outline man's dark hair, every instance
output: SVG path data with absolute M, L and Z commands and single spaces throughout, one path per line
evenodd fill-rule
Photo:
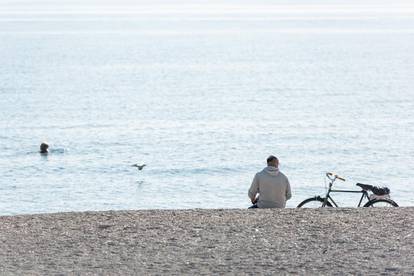
M 267 163 L 270 163 L 276 160 L 278 160 L 277 157 L 276 157 L 272 155 L 270 155 L 267 159 Z

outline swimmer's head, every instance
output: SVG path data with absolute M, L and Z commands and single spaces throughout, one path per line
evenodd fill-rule
M 41 142 L 40 149 L 40 153 L 48 153 L 48 151 L 49 145 L 47 143 L 43 142 L 42 144 Z

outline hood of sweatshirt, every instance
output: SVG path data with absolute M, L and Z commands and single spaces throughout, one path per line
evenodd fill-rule
M 271 166 L 268 166 L 262 170 L 272 176 L 275 176 L 279 174 L 279 169 L 275 167 Z

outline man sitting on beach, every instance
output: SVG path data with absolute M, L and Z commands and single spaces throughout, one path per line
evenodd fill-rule
M 260 172 L 256 173 L 250 188 L 248 192 L 248 195 L 254 205 L 249 208 L 284 208 L 286 205 L 286 201 L 291 198 L 291 192 L 290 185 L 288 179 L 278 168 L 279 164 L 279 160 L 274 156 L 272 155 L 267 158 L 267 167 Z

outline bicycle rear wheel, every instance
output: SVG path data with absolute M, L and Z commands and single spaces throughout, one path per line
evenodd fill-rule
M 390 199 L 374 199 L 369 201 L 362 207 L 399 207 L 397 203 Z
M 319 197 L 315 197 L 309 198 L 301 202 L 297 207 L 298 208 L 318 208 L 322 207 L 324 200 L 324 198 L 322 198 L 318 196 Z M 326 207 L 332 207 L 332 204 L 328 201 L 327 200 Z

